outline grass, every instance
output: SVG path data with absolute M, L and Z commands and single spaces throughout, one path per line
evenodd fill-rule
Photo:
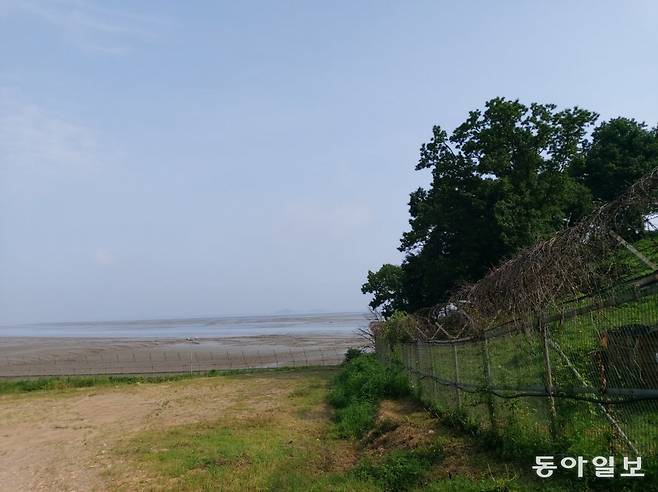
M 440 421 L 421 409 L 398 412 L 392 419 L 379 408 L 382 401 L 402 397 L 399 409 L 404 407 L 409 386 L 399 369 L 386 369 L 371 355 L 360 355 L 347 362 L 337 371 L 304 371 L 296 378 L 273 379 L 272 384 L 286 387 L 285 397 L 277 399 L 271 411 L 251 408 L 249 402 L 240 401 L 213 420 L 142 432 L 116 450 L 134 470 L 144 470 L 143 482 L 115 482 L 118 489 L 215 490 L 346 491 L 524 491 L 607 490 L 608 485 L 624 490 L 632 486 L 651 491 L 648 482 L 623 480 L 596 482 L 590 478 L 571 481 L 565 471 L 548 481 L 535 478 L 530 468 L 539 444 L 532 448 L 532 436 L 517 442 L 480 431 L 476 421 L 467 422 L 462 415 L 446 413 L 439 416 L 441 421 L 460 431 L 441 432 Z M 233 374 L 228 380 L 247 389 L 252 379 L 270 377 L 267 373 Z M 516 459 L 501 459 L 502 451 Z M 420 436 L 426 436 L 421 444 L 413 444 Z M 326 402 L 336 405 L 334 415 Z M 518 427 L 518 435 L 523 436 L 524 428 Z M 455 466 L 455 459 L 465 464 Z
M 495 479 L 487 478 L 481 479 L 459 476 L 449 480 L 435 481 L 422 489 L 427 492 L 502 492 L 519 491 L 523 490 L 514 480 L 506 479 Z
M 336 430 L 339 436 L 357 438 L 361 437 L 371 429 L 377 410 L 378 402 L 384 398 L 398 398 L 409 394 L 410 388 L 406 375 L 402 373 L 401 368 L 395 365 L 385 367 L 377 361 L 374 354 L 363 354 L 347 359 L 334 381 L 333 387 L 329 395 L 329 401 L 335 409 Z
M 396 449 L 377 459 L 366 457 L 360 461 L 352 471 L 352 475 L 362 480 L 368 481 L 374 484 L 381 490 L 393 492 L 407 490 L 418 484 L 431 466 L 440 463 L 442 456 L 440 449 L 436 447 L 428 447 L 423 449 L 408 450 L 404 449 Z
M 314 367 L 298 367 L 237 369 L 179 374 L 161 375 L 104 375 L 82 376 L 51 376 L 45 377 L 0 379 L 0 395 L 7 394 L 16 394 L 43 391 L 64 390 L 80 388 L 143 384 L 155 384 L 167 382 L 209 377 L 278 372 L 296 372 L 310 370 L 324 370 L 324 367 Z M 333 370 L 329 366 L 326 370 Z
M 405 414 L 397 417 L 397 422 L 385 420 L 375 422 L 379 402 L 384 398 L 400 397 L 408 393 L 409 387 L 404 375 L 397 370 L 384 368 L 372 355 L 361 355 L 345 363 L 339 371 L 307 372 L 293 383 L 284 400 L 278 400 L 274 411 L 253 410 L 243 403 L 238 403 L 215 420 L 144 432 L 125 443 L 117 452 L 127 461 L 146 471 L 147 482 L 127 482 L 117 488 L 127 490 L 142 487 L 159 489 L 194 490 L 369 491 L 425 490 L 431 470 L 440 469 L 443 456 L 441 441 L 431 438 L 419 447 L 393 446 L 383 451 L 374 443 L 397 431 L 402 421 L 419 435 L 427 436 L 427 425 L 434 426 L 431 416 L 414 405 L 416 415 Z M 248 385 L 249 379 L 267 377 L 267 374 L 236 375 L 231 378 L 231 383 Z M 481 479 L 462 477 L 460 483 L 472 483 L 475 488 Z M 329 401 L 345 412 L 332 414 Z M 367 407 L 366 418 L 354 417 Z M 454 487 L 434 490 L 460 490 Z
M 562 398 L 556 399 L 560 436 L 556 443 L 551 438 L 547 402 L 545 398 L 533 397 L 513 399 L 493 397 L 502 453 L 514 459 L 549 450 L 593 456 L 609 453 L 613 438 L 611 425 L 596 404 Z M 567 364 L 556 350 L 549 349 L 554 385 L 563 392 L 587 385 L 573 374 L 573 366 L 593 389 L 591 394 L 581 396 L 597 397 L 596 388 L 600 387 L 600 369 L 595 352 L 601 350 L 600 335 L 623 325 L 641 324 L 654 327 L 658 324 L 658 293 L 619 306 L 606 308 L 554 324 L 551 328 L 551 336 L 560 346 L 572 365 Z M 486 394 L 476 391 L 486 385 L 481 343 L 457 345 L 460 383 L 472 386 L 472 392 L 462 391 L 461 396 L 464 403 L 460 413 L 457 409 L 457 393 L 453 387 L 411 375 L 416 395 L 446 414 L 458 414 L 473 433 L 485 433 L 491 430 Z M 507 388 L 511 394 L 529 387 L 541 390 L 544 386 L 545 370 L 541 338 L 535 335 L 513 334 L 488 340 L 492 387 Z M 646 457 L 658 455 L 658 406 L 638 402 L 616 406 L 613 411 L 624 431 Z M 447 381 L 457 380 L 452 346 L 432 346 L 398 345 L 392 349 L 391 358 L 405 361 L 406 365 Z M 623 379 L 621 387 L 633 387 L 633 365 L 629 362 L 628 367 L 619 363 L 609 372 L 608 381 L 612 381 L 612 375 Z M 639 247 L 656 258 L 655 236 L 640 243 Z M 646 246 L 653 240 L 653 251 Z M 616 454 L 623 453 L 618 444 Z
M 238 405 L 214 421 L 180 426 L 170 429 L 144 432 L 126 444 L 119 452 L 127 459 L 145 464 L 149 473 L 159 485 L 166 489 L 185 490 L 303 490 L 370 491 L 379 489 L 369 482 L 344 471 L 352 465 L 353 443 L 333 436 L 331 432 L 332 425 L 326 404 L 327 392 L 335 371 L 306 371 L 303 378 L 298 379 L 283 401 L 277 401 L 277 408 L 272 412 L 255 411 Z M 237 384 L 249 377 L 268 377 L 261 375 L 236 375 L 231 379 Z M 132 483 L 125 489 L 132 489 L 136 485 Z

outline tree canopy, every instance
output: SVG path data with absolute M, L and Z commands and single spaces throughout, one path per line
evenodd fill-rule
M 646 124 L 627 118 L 615 118 L 598 126 L 593 132 L 592 141 L 582 166 L 575 166 L 572 173 L 586 186 L 590 189 L 595 199 L 604 202 L 612 200 L 628 186 L 658 165 L 658 127 L 650 130 Z
M 529 245 L 573 224 L 589 212 L 597 201 L 611 199 L 631 182 L 656 165 L 658 153 L 658 132 L 632 120 L 621 118 L 608 121 L 594 128 L 598 114 L 578 107 L 559 110 L 552 104 L 523 104 L 516 100 L 496 98 L 486 102 L 484 109 L 471 111 L 466 120 L 450 134 L 438 126 L 433 127 L 431 140 L 421 146 L 416 170 L 429 170 L 431 174 L 430 186 L 412 191 L 409 202 L 410 230 L 402 234 L 399 250 L 406 254 L 401 266 L 385 265 L 377 272 L 369 272 L 361 291 L 374 295 L 370 307 L 382 308 L 385 316 L 397 309 L 413 310 L 443 301 L 460 284 L 477 280 L 492 267 Z
M 397 310 L 405 309 L 405 301 L 401 298 L 402 292 L 402 282 L 403 274 L 402 269 L 399 265 L 385 264 L 376 272 L 369 271 L 367 275 L 367 282 L 361 287 L 364 294 L 369 293 L 373 293 L 373 298 L 369 304 L 372 309 L 380 309 L 383 315 L 387 317 Z

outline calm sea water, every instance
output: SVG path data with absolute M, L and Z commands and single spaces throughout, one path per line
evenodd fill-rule
M 134 320 L 103 322 L 79 322 L 30 324 L 6 326 L 0 326 L 0 336 L 12 337 L 92 337 L 113 338 L 117 337 L 134 338 L 180 338 L 193 337 L 204 338 L 267 335 L 296 335 L 309 334 L 346 336 L 354 333 L 360 328 L 366 328 L 370 319 L 369 313 L 337 313 L 330 314 L 226 317 L 144 320 Z

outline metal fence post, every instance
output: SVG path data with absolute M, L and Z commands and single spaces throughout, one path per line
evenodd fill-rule
M 482 346 L 483 364 L 485 381 L 486 385 L 487 401 L 491 424 L 491 428 L 493 432 L 497 432 L 496 414 L 495 407 L 494 396 L 492 392 L 491 371 L 490 359 L 488 345 L 488 341 L 485 335 L 482 339 Z
M 433 403 L 437 404 L 439 397 L 439 388 L 437 378 L 438 380 L 438 372 L 436 366 L 436 357 L 434 353 L 436 350 L 436 346 L 432 345 L 427 346 L 430 350 L 430 367 L 432 379 L 432 399 Z
M 417 339 L 413 345 L 413 371 L 415 383 L 414 384 L 418 390 L 420 381 L 418 368 L 419 366 L 419 345 L 420 341 Z
M 548 329 L 546 324 L 540 321 L 539 322 L 540 333 L 542 337 L 542 345 L 543 349 L 545 386 L 548 397 L 548 410 L 550 422 L 550 426 L 551 434 L 554 439 L 558 437 L 557 416 L 554 395 L 554 389 L 551 364 L 550 362 L 549 345 Z
M 459 371 L 458 356 L 456 347 L 456 343 L 452 343 L 453 360 L 454 364 L 455 380 L 455 389 L 457 400 L 458 408 L 461 412 L 462 409 L 462 396 L 460 388 L 460 378 Z

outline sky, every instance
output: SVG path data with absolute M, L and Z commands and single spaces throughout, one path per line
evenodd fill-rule
M 624 115 L 655 125 L 658 121 L 658 2 L 651 1 L 428 1 L 244 2 L 224 1 L 0 0 L 0 324 L 55 321 L 132 319 L 296 312 L 365 311 L 368 299 L 359 292 L 367 272 L 386 262 L 400 263 L 399 238 L 408 227 L 408 193 L 430 181 L 427 173 L 414 171 L 420 149 L 436 123 L 450 131 L 487 100 L 496 96 L 591 109 L 603 119 Z

